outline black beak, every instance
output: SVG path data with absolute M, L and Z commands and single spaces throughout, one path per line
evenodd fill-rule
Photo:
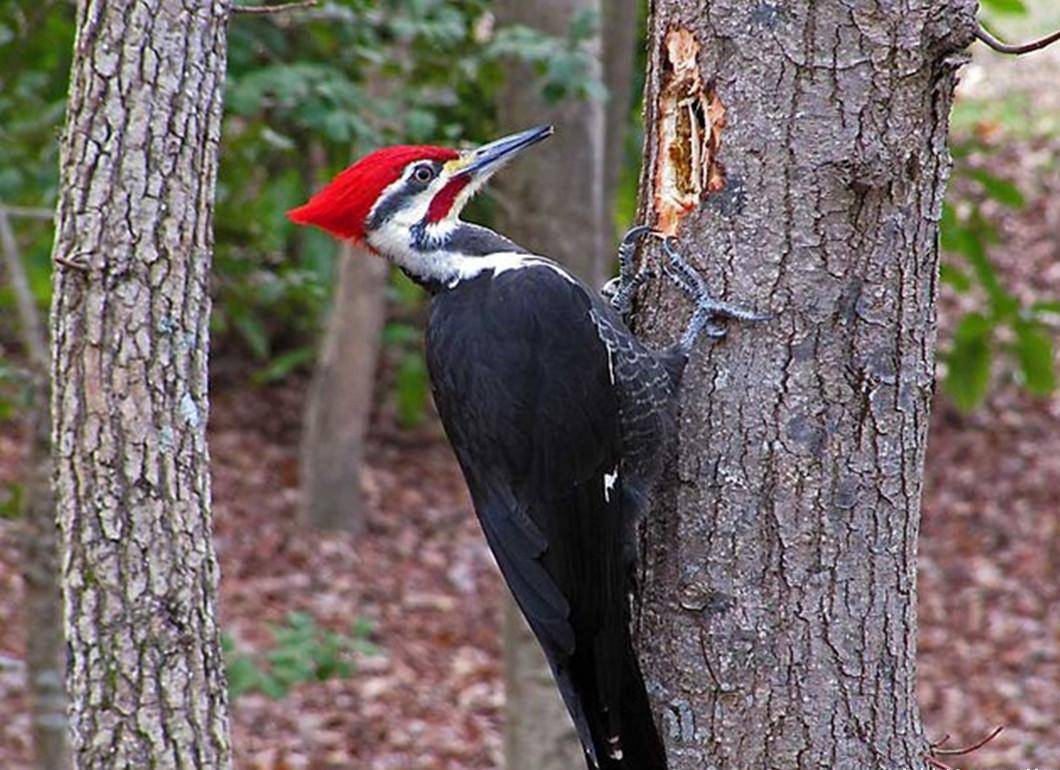
M 553 135 L 554 129 L 552 125 L 543 125 L 504 137 L 482 146 L 472 152 L 468 164 L 460 173 L 487 176 L 524 149 L 537 143 Z

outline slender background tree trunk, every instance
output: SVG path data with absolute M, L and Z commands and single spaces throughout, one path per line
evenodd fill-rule
M 370 421 L 375 371 L 385 313 L 385 293 L 388 264 L 343 244 L 336 265 L 337 279 L 325 334 L 316 366 L 307 404 L 302 445 L 301 474 L 303 510 L 307 522 L 313 526 L 358 532 L 364 527 L 360 478 L 364 442 Z
M 499 128 L 502 133 L 544 123 L 556 125 L 556 135 L 534 150 L 534 156 L 514 165 L 496 180 L 503 205 L 497 229 L 527 248 L 564 263 L 593 286 L 601 286 L 609 272 L 613 226 L 611 216 L 614 188 L 609 188 L 605 165 L 616 142 L 620 154 L 625 114 L 617 127 L 609 127 L 607 105 L 600 101 L 568 99 L 549 106 L 532 84 L 534 75 L 523 65 L 511 64 L 499 102 Z M 545 658 L 511 597 L 506 600 L 503 628 L 506 681 L 505 759 L 507 770 L 569 770 L 585 763 L 576 733 L 552 679 Z M 549 0 L 543 3 L 527 3 L 520 0 L 499 0 L 494 4 L 498 24 L 524 24 L 557 36 L 565 35 L 572 16 L 587 9 L 600 14 L 600 0 Z M 607 19 L 618 26 L 626 16 L 618 6 L 636 6 L 628 0 L 621 0 Z M 598 38 L 595 78 L 604 78 L 602 49 Z M 617 63 L 623 54 L 615 49 L 613 56 L 615 77 L 621 82 L 624 73 Z M 632 67 L 632 43 L 624 58 Z M 628 73 L 619 88 L 629 89 Z M 628 106 L 628 98 L 619 93 L 619 102 Z
M 717 296 L 777 315 L 767 323 L 732 325 L 726 341 L 701 343 L 685 377 L 677 454 L 657 492 L 644 534 L 644 591 L 638 636 L 674 769 L 923 768 L 926 747 L 915 698 L 917 538 L 924 452 L 934 374 L 937 226 L 948 168 L 947 125 L 960 49 L 971 41 L 975 3 L 958 0 L 868 4 L 653 0 L 641 217 L 679 231 L 679 248 L 703 271 Z M 673 341 L 690 310 L 665 281 L 654 281 L 637 313 L 637 331 L 658 345 Z
M 557 129 L 556 135 L 536 148 L 532 161 L 514 164 L 494 183 L 506 202 L 498 229 L 530 250 L 561 261 L 592 286 L 600 286 L 608 275 L 610 230 L 606 201 L 604 169 L 606 139 L 605 104 L 598 100 L 565 99 L 550 106 L 534 85 L 535 75 L 521 62 L 508 65 L 506 81 L 498 100 L 499 129 L 503 133 L 551 122 Z M 545 0 L 531 4 L 522 0 L 497 0 L 494 5 L 498 25 L 523 24 L 555 36 L 566 36 L 573 15 L 586 10 L 600 12 L 600 0 Z M 599 79 L 603 73 L 598 54 L 593 76 Z M 599 37 L 595 42 L 599 54 Z
M 213 238 L 212 215 L 224 80 L 227 4 L 221 0 L 187 5 L 159 0 L 113 0 L 79 4 L 67 123 L 62 141 L 52 314 L 52 392 L 55 486 L 61 533 L 62 571 L 74 757 L 78 768 L 226 768 L 230 766 L 226 691 L 216 611 L 218 568 L 211 540 L 209 461 L 206 442 L 209 275 Z
M 65 654 L 59 584 L 55 501 L 53 496 L 48 385 L 49 353 L 41 316 L 29 285 L 15 236 L 6 212 L 0 209 L 0 249 L 8 279 L 15 295 L 23 350 L 28 360 L 31 391 L 25 414 L 29 442 L 21 516 L 21 567 L 26 590 L 24 608 L 25 635 L 27 651 L 27 688 L 31 698 L 33 745 L 38 770 L 67 770 L 71 765 L 67 728 L 64 676 Z
M 602 2 L 601 39 L 602 77 L 608 93 L 605 109 L 605 140 L 603 170 L 604 180 L 604 227 L 605 249 L 611 242 L 611 235 L 615 229 L 614 219 L 616 198 L 626 157 L 626 139 L 631 116 L 630 111 L 633 95 L 634 69 L 637 63 L 637 47 L 641 31 L 638 21 L 642 0 L 608 0 Z M 615 266 L 608 261 L 605 265 L 605 279 Z M 618 223 L 622 227 L 629 227 L 634 223 Z M 605 259 L 609 260 L 614 256 L 605 254 Z

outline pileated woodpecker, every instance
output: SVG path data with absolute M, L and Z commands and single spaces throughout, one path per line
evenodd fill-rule
M 619 248 L 620 275 L 599 295 L 552 260 L 530 253 L 502 235 L 458 218 L 465 204 L 506 161 L 553 132 L 543 125 L 464 152 L 433 146 L 398 146 L 378 150 L 349 167 L 304 205 L 289 212 L 292 221 L 319 227 L 389 259 L 432 295 L 427 336 L 427 361 L 436 405 L 468 485 L 480 523 L 502 573 L 545 653 L 592 770 L 665 770 L 666 761 L 630 636 L 630 596 L 634 589 L 635 525 L 660 467 L 660 450 L 672 431 L 676 393 L 692 346 L 702 330 L 714 337 L 725 333 L 716 321 L 728 317 L 759 319 L 755 314 L 712 300 L 699 274 L 664 241 L 667 274 L 693 299 L 695 310 L 682 340 L 666 350 L 650 350 L 629 331 L 623 317 L 644 274 L 635 273 L 632 256 L 638 239 L 651 229 L 633 227 Z

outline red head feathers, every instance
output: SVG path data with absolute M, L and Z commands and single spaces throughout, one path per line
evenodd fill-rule
M 448 161 L 460 157 L 454 149 L 419 144 L 419 146 L 396 146 L 380 149 L 364 157 L 340 173 L 325 187 L 317 193 L 305 204 L 287 212 L 288 217 L 296 223 L 316 226 L 339 238 L 363 241 L 365 220 L 383 190 L 398 179 L 407 165 L 417 160 Z

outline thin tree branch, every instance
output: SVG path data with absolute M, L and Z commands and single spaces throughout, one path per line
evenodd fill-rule
M 19 206 L 0 204 L 0 213 L 12 217 L 17 217 L 44 220 L 52 220 L 55 213 L 53 209 Z
M 49 356 L 40 313 L 33 297 L 7 212 L 0 209 L 0 249 L 3 253 L 4 264 L 15 296 L 23 346 L 32 363 L 35 374 L 41 374 L 48 371 Z
M 273 5 L 254 6 L 234 5 L 230 6 L 230 13 L 235 14 L 260 15 L 289 12 L 311 8 L 317 5 L 318 0 L 297 0 L 294 2 L 290 2 Z
M 1055 42 L 1060 41 L 1060 30 L 1040 39 L 1022 44 L 1010 44 L 1002 42 L 994 36 L 980 24 L 976 29 L 975 37 L 996 51 L 1007 54 L 1019 55 L 1042 49 Z
M 953 770 L 955 769 L 935 758 L 931 754 L 925 754 L 924 757 L 925 761 L 933 768 L 937 770 Z
M 972 745 L 958 749 L 946 749 L 940 748 L 941 742 L 931 748 L 931 753 L 936 756 L 940 755 L 955 756 L 969 754 L 981 748 L 998 736 L 1003 731 L 1004 725 L 997 727 L 989 734 Z

